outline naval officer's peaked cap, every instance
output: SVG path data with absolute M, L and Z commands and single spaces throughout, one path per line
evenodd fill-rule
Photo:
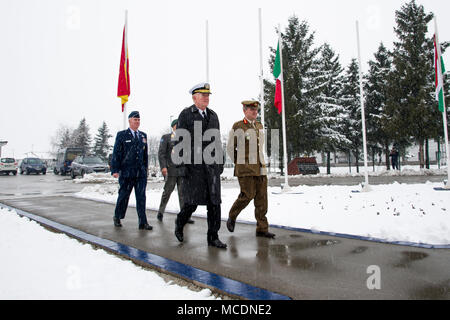
M 211 94 L 210 88 L 210 84 L 209 83 L 203 82 L 204 83 L 200 83 L 192 87 L 189 91 L 189 93 L 193 95 L 193 94 L 200 93 L 206 93 Z
M 133 118 L 140 118 L 139 112 L 137 111 L 133 111 L 129 114 L 128 119 Z

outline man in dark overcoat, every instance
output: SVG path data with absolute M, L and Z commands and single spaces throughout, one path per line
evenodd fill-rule
M 148 224 L 146 216 L 146 191 L 148 168 L 148 150 L 147 137 L 146 133 L 138 130 L 140 123 L 140 116 L 138 111 L 133 111 L 128 115 L 129 128 L 117 133 L 111 161 L 111 175 L 119 179 L 119 192 L 113 219 L 115 227 L 122 227 L 120 219 L 124 219 L 128 204 L 130 195 L 134 187 L 136 199 L 136 206 L 138 217 L 138 228 L 144 230 L 152 230 L 152 226 Z
M 178 172 L 182 177 L 182 192 L 184 204 L 176 219 L 175 235 L 181 243 L 184 239 L 183 229 L 198 205 L 207 205 L 207 221 L 208 225 L 207 238 L 208 245 L 224 249 L 228 246 L 219 240 L 218 233 L 221 223 L 221 193 L 220 176 L 223 171 L 223 152 L 220 140 L 220 126 L 218 116 L 212 109 L 208 108 L 211 91 L 208 83 L 200 83 L 190 90 L 194 104 L 181 112 L 178 118 L 176 137 L 185 148 L 180 153 L 184 156 L 181 162 L 177 163 Z

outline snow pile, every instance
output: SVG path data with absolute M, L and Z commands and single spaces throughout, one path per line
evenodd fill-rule
M 118 183 L 117 179 L 113 177 L 112 177 L 110 173 L 92 173 L 90 174 L 85 174 L 83 178 L 77 178 L 72 181 L 75 183 L 97 183 L 114 184 Z
M 435 191 L 432 187 L 441 187 L 442 183 L 432 183 L 428 182 L 424 184 L 403 184 L 395 183 L 387 185 L 373 185 L 371 192 L 353 192 L 361 190 L 361 186 L 299 186 L 291 189 L 298 194 L 277 194 L 281 191 L 279 187 L 268 187 L 268 193 L 269 208 L 267 216 L 270 224 L 284 226 L 383 239 L 389 241 L 403 241 L 436 245 L 450 245 L 450 191 Z M 104 186 L 99 185 L 94 187 L 87 187 L 74 196 L 112 203 L 116 203 L 118 187 Z M 236 199 L 240 191 L 238 186 L 229 188 L 222 188 L 222 219 L 227 219 L 229 210 Z M 152 190 L 147 188 L 147 209 L 157 210 L 163 190 L 159 189 Z M 254 222 L 254 206 L 252 202 L 240 214 L 238 220 Z M 174 191 L 167 206 L 166 211 L 177 213 L 179 209 L 176 191 Z M 206 216 L 206 206 L 199 206 L 194 215 L 199 216 Z M 135 198 L 132 193 L 129 204 L 135 207 Z
M 215 299 L 210 290 L 206 289 L 196 292 L 180 286 L 171 282 L 166 283 L 157 273 L 143 269 L 126 260 L 121 259 L 103 250 L 94 250 L 91 245 L 81 243 L 63 234 L 49 232 L 35 222 L 17 215 L 15 211 L 0 208 L 0 247 L 2 266 L 0 274 L 0 299 L 115 299 L 119 300 L 130 299 L 159 299 L 166 300 Z

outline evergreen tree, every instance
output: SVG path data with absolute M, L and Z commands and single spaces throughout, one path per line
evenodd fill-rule
M 109 152 L 111 149 L 111 145 L 109 144 L 109 140 L 112 136 L 113 135 L 109 134 L 109 130 L 106 123 L 105 124 L 104 120 L 102 126 L 98 129 L 98 133 L 94 139 L 94 146 L 93 150 L 94 154 L 100 157 L 105 160 L 107 159 Z
M 89 127 L 87 123 L 85 118 L 83 118 L 80 122 L 78 128 L 74 130 L 72 137 L 73 146 L 76 147 L 82 148 L 84 154 L 88 154 L 90 151 L 90 147 L 92 139 L 89 132 Z
M 321 142 L 317 151 L 323 151 L 327 153 L 327 173 L 330 174 L 330 152 L 336 152 L 338 146 L 349 145 L 350 141 L 346 138 L 341 129 L 344 123 L 344 108 L 341 102 L 340 96 L 343 87 L 342 76 L 343 70 L 339 61 L 339 57 L 328 44 L 324 44 L 321 49 L 321 56 L 319 60 L 315 74 L 314 80 L 316 95 L 310 107 L 317 111 L 318 117 L 313 119 L 318 123 L 314 126 L 318 129 L 316 133 Z
M 292 16 L 288 21 L 288 25 L 285 30 L 281 35 L 283 47 L 283 66 L 285 109 L 287 138 L 288 161 L 294 157 L 305 154 L 309 154 L 316 150 L 319 144 L 319 140 L 316 134 L 317 130 L 317 110 L 312 109 L 310 105 L 315 93 L 313 83 L 313 77 L 314 71 L 317 66 L 316 56 L 320 50 L 319 48 L 313 48 L 314 34 L 309 32 L 309 24 L 305 21 L 300 22 L 296 16 Z M 272 82 L 264 81 L 265 86 L 266 126 L 273 129 L 281 128 L 281 117 L 276 110 L 273 102 L 275 86 Z M 273 70 L 276 50 L 272 48 L 272 55 L 269 62 Z
M 347 151 L 350 158 L 350 153 L 353 153 L 355 160 L 355 164 L 357 168 L 357 172 L 359 172 L 359 161 L 361 153 L 363 140 L 362 135 L 361 106 L 360 97 L 359 74 L 359 67 L 356 59 L 352 59 L 345 73 L 343 81 L 344 82 L 341 99 L 345 112 L 344 123 L 342 127 L 343 133 L 350 142 L 349 145 L 340 147 L 342 151 Z
M 376 153 L 380 153 L 384 150 L 387 169 L 390 170 L 389 158 L 391 138 L 386 127 L 391 119 L 386 113 L 386 107 L 388 96 L 388 75 L 391 70 L 392 60 L 389 52 L 381 42 L 377 52 L 374 54 L 375 60 L 369 61 L 369 71 L 365 78 L 365 107 L 367 136 L 368 148 L 372 153 L 373 160 Z
M 430 47 L 430 41 L 426 38 L 427 24 L 432 20 L 432 14 L 426 14 L 423 7 L 413 0 L 402 6 L 400 10 L 396 11 L 396 21 L 397 25 L 394 29 L 399 41 L 394 43 L 393 58 L 393 69 L 389 77 L 389 96 L 387 106 L 387 110 L 392 119 L 391 124 L 388 129 L 393 136 L 397 138 L 397 143 L 401 146 L 407 143 L 409 137 L 419 145 L 420 159 L 420 166 L 424 167 L 424 141 L 435 132 L 432 124 L 435 117 L 430 111 L 429 103 L 430 87 L 429 81 L 430 71 L 430 62 L 427 53 Z

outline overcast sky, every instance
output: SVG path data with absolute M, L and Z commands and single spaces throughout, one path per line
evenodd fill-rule
M 168 1 L 68 0 L 2 0 L 0 6 L 2 17 L 0 24 L 2 47 L 0 58 L 2 62 L 0 130 L 0 140 L 9 141 L 2 151 L 2 156 L 25 157 L 26 151 L 45 152 L 50 150 L 50 139 L 61 125 L 76 128 L 83 116 L 87 120 L 93 138 L 104 120 L 114 136 L 123 126 L 120 99 L 116 97 L 124 13 L 128 9 L 128 38 L 130 61 L 131 93 L 128 110 L 138 110 L 141 114 L 141 130 L 150 135 L 160 136 L 170 126 L 170 116 L 176 117 L 182 109 L 193 103 L 188 91 L 193 85 L 206 80 L 206 67 L 205 22 L 209 20 L 209 45 L 211 96 L 210 105 L 219 115 L 222 132 L 228 131 L 232 124 L 243 116 L 240 101 L 258 97 L 260 89 L 259 76 L 260 61 L 259 56 L 258 7 L 262 9 L 264 78 L 273 80 L 268 64 L 270 53 L 269 47 L 275 47 L 277 39 L 274 28 L 279 24 L 284 31 L 288 18 L 295 14 L 301 20 L 306 20 L 315 34 L 315 47 L 327 41 L 340 56 L 341 65 L 347 66 L 352 58 L 357 58 L 355 21 L 359 19 L 363 70 L 367 72 L 367 61 L 372 59 L 381 41 L 390 49 L 394 40 L 395 10 L 399 10 L 406 1 L 392 0 L 365 1 L 349 0 L 322 0 L 318 1 L 288 0 L 269 1 L 255 0 Z M 450 11 L 450 2 L 442 0 L 419 0 L 427 12 L 433 12 L 438 16 L 440 41 L 450 41 L 450 20 L 443 15 Z M 429 28 L 430 36 L 435 30 L 431 22 Z M 448 54 L 443 60 L 450 66 Z

